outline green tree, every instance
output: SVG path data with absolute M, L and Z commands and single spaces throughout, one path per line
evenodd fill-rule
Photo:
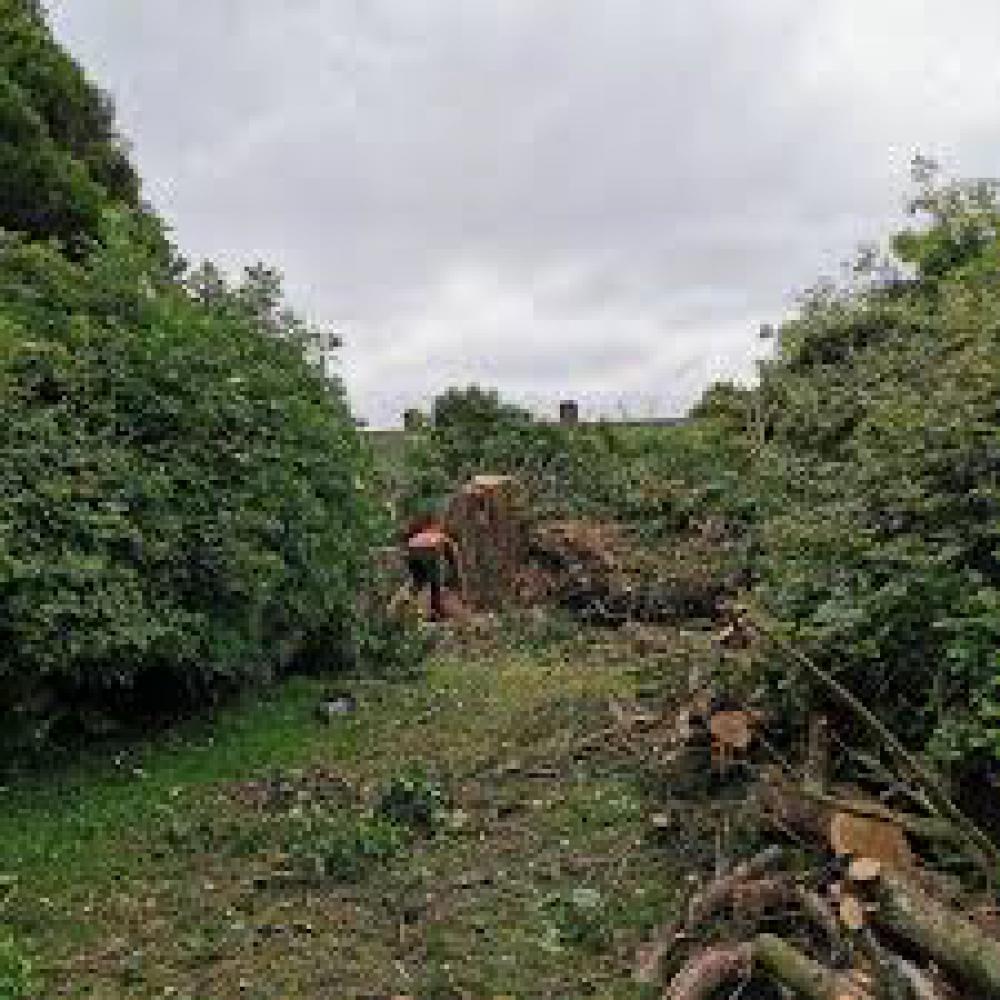
M 780 355 L 762 366 L 759 401 L 769 416 L 769 439 L 754 471 L 758 508 L 760 595 L 777 617 L 791 624 L 818 659 L 837 673 L 915 745 L 928 747 L 940 757 L 973 757 L 1000 752 L 1000 659 L 1000 527 L 1000 424 L 996 402 L 1000 395 L 1000 311 L 998 211 L 993 184 L 940 182 L 922 161 L 915 172 L 919 191 L 911 206 L 917 223 L 893 240 L 896 257 L 887 270 L 866 254 L 858 273 L 865 279 L 848 288 L 821 286 L 806 299 L 798 316 L 782 328 Z

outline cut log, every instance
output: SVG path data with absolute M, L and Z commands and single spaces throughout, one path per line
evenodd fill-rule
M 754 955 L 751 945 L 721 946 L 702 950 L 675 975 L 664 994 L 665 1000 L 708 1000 L 723 985 L 735 979 L 748 979 L 750 974 Z
M 1000 944 L 986 935 L 963 915 L 941 905 L 905 876 L 895 872 L 885 872 L 873 885 L 873 896 L 878 906 L 869 914 L 872 923 L 907 941 L 968 986 L 976 989 L 978 997 L 1000 1000 Z
M 818 963 L 782 939 L 776 936 L 766 934 L 757 936 L 752 945 L 753 966 L 806 1000 L 868 1000 L 868 994 L 860 990 L 856 983 L 846 975 L 837 973 Z
M 848 876 L 852 881 L 861 882 L 867 882 L 878 878 L 882 869 L 882 864 L 877 860 L 866 857 L 858 857 L 850 863 L 848 871 Z
M 746 944 L 715 947 L 703 950 L 685 965 L 672 980 L 664 994 L 665 1000 L 708 1000 L 723 986 L 738 979 L 747 979 L 752 971 L 759 972 L 805 1000 L 870 1000 L 870 994 L 862 990 L 851 977 L 828 969 L 779 937 L 763 934 Z
M 865 926 L 865 913 L 863 905 L 857 897 L 850 894 L 841 894 L 839 901 L 839 917 L 844 926 L 851 931 L 859 931 Z
M 889 821 L 838 811 L 833 814 L 828 827 L 828 836 L 833 851 L 838 855 L 870 859 L 880 862 L 883 866 L 897 870 L 909 870 L 913 865 L 913 857 L 904 834 L 898 825 Z
M 808 785 L 792 783 L 777 770 L 764 772 L 759 797 L 762 807 L 788 828 L 804 833 L 827 837 L 831 819 L 838 812 L 885 821 L 914 836 L 951 843 L 962 842 L 962 833 L 950 821 L 937 817 L 922 817 L 889 809 L 877 801 L 823 793 Z

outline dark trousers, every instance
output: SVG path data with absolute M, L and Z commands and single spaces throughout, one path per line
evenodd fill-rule
M 442 560 L 440 554 L 432 549 L 427 551 L 411 552 L 408 557 L 408 567 L 414 588 L 418 593 L 429 587 L 431 608 L 432 613 L 437 617 L 443 617 L 442 588 Z

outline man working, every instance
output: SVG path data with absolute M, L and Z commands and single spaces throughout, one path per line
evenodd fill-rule
M 460 553 L 457 545 L 445 529 L 443 518 L 437 510 L 432 508 L 412 517 L 403 533 L 407 554 L 407 560 L 413 591 L 419 596 L 426 588 L 430 590 L 431 620 L 439 620 L 445 617 L 443 594 L 444 587 L 454 582 L 460 587 L 462 575 Z

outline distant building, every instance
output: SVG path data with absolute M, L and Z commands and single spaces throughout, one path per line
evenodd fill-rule
M 638 417 L 612 417 L 608 416 L 596 419 L 581 419 L 578 400 L 567 399 L 559 402 L 558 423 L 562 426 L 594 426 L 602 424 L 630 427 L 666 427 L 684 424 L 690 419 L 686 416 Z M 360 419 L 355 422 L 361 428 L 370 430 L 374 433 L 390 435 L 418 431 L 427 426 L 427 418 L 423 412 L 417 408 L 409 408 L 403 412 L 403 425 L 401 429 L 391 429 L 375 430 L 368 427 L 368 422 Z
M 579 410 L 578 403 L 574 400 L 565 400 L 559 403 L 559 423 L 562 425 L 575 425 L 579 423 Z
M 425 423 L 423 414 L 418 408 L 409 408 L 404 412 L 403 419 L 403 428 L 407 431 L 415 431 L 421 429 Z
M 580 420 L 579 405 L 576 400 L 562 400 L 559 405 L 559 424 L 565 426 L 590 425 L 606 423 L 618 426 L 641 427 L 672 426 L 685 423 L 688 418 L 684 416 L 670 416 L 637 418 L 619 417 L 615 418 L 606 417 L 595 420 Z

